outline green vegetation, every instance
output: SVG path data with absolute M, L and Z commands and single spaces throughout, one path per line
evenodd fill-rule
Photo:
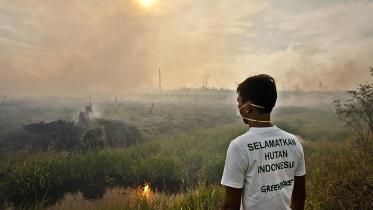
M 373 83 L 369 84 L 360 84 L 357 90 L 349 91 L 350 99 L 343 101 L 339 100 L 335 101 L 336 111 L 340 119 L 344 121 L 347 127 L 352 128 L 358 137 L 358 142 L 365 152 L 367 148 L 369 143 L 373 136 Z M 373 77 L 373 70 L 371 67 L 371 74 Z
M 225 151 L 231 139 L 243 132 L 242 127 L 232 126 L 225 126 L 206 130 L 201 129 L 191 133 L 157 139 L 137 146 L 115 150 L 107 149 L 82 155 L 75 154 L 67 155 L 60 153 L 41 153 L 32 155 L 26 160 L 12 168 L 5 187 L 9 203 L 15 203 L 26 198 L 36 198 L 34 202 L 45 198 L 45 193 L 51 192 L 56 188 L 74 191 L 71 187 L 72 182 L 76 191 L 88 184 L 101 184 L 103 188 L 120 185 L 127 186 L 137 186 L 149 181 L 155 187 L 162 191 L 176 192 L 194 186 L 202 184 L 207 185 L 219 182 L 224 162 Z M 90 192 L 86 192 L 88 198 Z M 54 201 L 57 198 L 50 198 Z
M 355 141 L 347 141 L 345 142 L 332 143 L 328 142 L 318 142 L 305 145 L 305 150 L 307 169 L 307 209 L 373 209 L 373 200 L 372 196 L 373 190 L 373 147 L 369 148 L 370 153 L 363 156 L 358 146 Z
M 130 205 L 140 204 L 141 209 L 172 209 L 176 206 L 194 209 L 205 209 L 206 202 L 213 202 L 212 207 L 217 206 L 222 197 L 222 189 L 219 185 L 224 162 L 225 152 L 230 140 L 246 131 L 239 123 L 207 129 L 198 129 L 190 133 L 166 136 L 138 145 L 120 149 L 107 149 L 82 155 L 66 155 L 62 153 L 45 153 L 35 154 L 26 161 L 12 168 L 12 172 L 8 183 L 9 189 L 6 193 L 8 199 L 19 199 L 23 197 L 36 197 L 35 192 L 52 192 L 54 188 L 66 189 L 66 192 L 73 192 L 82 191 L 88 199 L 93 189 L 83 189 L 83 185 L 99 183 L 101 188 L 108 188 L 116 186 L 136 187 L 146 182 L 150 182 L 156 191 L 164 191 L 172 193 L 185 192 L 177 195 L 178 199 L 166 199 L 149 202 L 145 202 L 140 199 Z M 337 142 L 309 141 L 304 143 L 307 165 L 308 209 L 337 209 L 343 206 L 347 209 L 365 209 L 373 204 L 369 201 L 373 186 L 372 163 L 372 156 L 365 157 L 363 162 L 352 141 L 345 138 Z M 100 204 L 109 207 L 116 203 Z M 75 189 L 68 188 L 74 182 Z M 94 196 L 101 196 L 105 192 L 98 190 L 102 194 Z M 39 200 L 47 199 L 42 195 Z M 57 198 L 62 198 L 62 191 Z M 210 194 L 214 190 L 214 197 Z M 352 191 L 346 192 L 346 188 Z M 346 195 L 349 199 L 343 199 Z M 360 193 L 350 193 L 356 191 Z M 58 199 L 54 199 L 52 203 Z
M 2 153 L 0 159 L 0 207 L 13 206 L 17 208 L 33 206 L 37 209 L 43 209 L 47 206 L 60 209 L 82 209 L 86 208 L 109 209 L 218 209 L 223 195 L 223 187 L 219 185 L 224 164 L 226 150 L 230 141 L 248 129 L 235 119 L 235 104 L 209 102 L 205 103 L 156 103 L 150 115 L 148 102 L 115 104 L 111 103 L 98 105 L 102 119 L 116 119 L 114 122 L 130 122 L 140 129 L 145 138 L 141 143 L 117 148 L 108 148 L 81 153 L 61 152 L 39 152 L 24 150 Z M 353 131 L 344 127 L 344 123 L 338 120 L 331 106 L 323 108 L 280 107 L 276 109 L 273 117 L 276 124 L 281 128 L 299 135 L 304 141 L 307 172 L 307 209 L 373 209 L 373 200 L 370 196 L 373 192 L 373 149 L 371 144 L 367 153 L 363 154 L 359 152 Z M 149 200 L 137 195 L 132 197 L 128 194 L 107 194 L 112 189 L 136 189 L 146 183 L 150 183 L 154 192 L 153 198 Z M 116 136 L 119 131 L 114 125 L 112 141 L 120 141 Z M 78 200 L 70 198 L 79 195 L 82 199 Z M 103 120 L 99 124 L 111 123 Z
M 138 177 L 134 186 L 138 186 L 146 182 L 151 182 L 153 187 L 157 191 L 153 200 L 147 200 L 137 196 L 129 202 L 124 202 L 126 195 L 111 199 L 91 201 L 95 209 L 182 209 L 217 209 L 222 199 L 224 189 L 219 184 L 224 159 L 225 149 L 230 138 L 244 131 L 241 126 L 231 125 L 203 131 L 201 130 L 194 132 L 190 135 L 182 135 L 167 139 L 158 140 L 126 149 L 108 150 L 90 154 L 83 158 L 84 164 L 91 163 L 87 168 L 98 169 L 112 174 L 119 173 L 126 173 L 130 176 Z M 317 141 L 304 143 L 307 169 L 307 194 L 306 209 L 371 209 L 373 205 L 371 195 L 373 191 L 373 154 L 362 157 L 354 141 L 345 140 L 337 143 Z M 181 186 L 181 180 L 185 180 L 185 185 L 189 186 L 180 193 L 173 194 L 161 193 L 163 183 L 166 187 Z M 135 160 L 137 170 L 131 172 L 136 174 L 129 174 L 130 169 L 119 163 L 125 163 L 125 159 L 129 155 L 135 159 L 134 154 L 142 158 Z M 74 200 L 64 200 L 58 205 L 67 206 L 66 202 L 75 202 L 75 209 L 80 209 L 86 205 L 84 201 L 78 202 Z M 200 160 L 201 166 L 189 165 L 185 162 L 189 160 L 194 163 Z M 98 171 L 91 171 L 87 174 L 101 173 Z M 175 139 L 179 143 L 170 144 Z M 199 180 L 209 180 L 208 184 Z M 198 172 L 192 171 L 194 166 Z M 197 157 L 192 161 L 190 157 Z M 173 155 L 181 152 L 181 155 Z M 192 176 L 198 174 L 197 178 Z M 165 178 L 166 182 L 162 183 Z M 198 140 L 205 139 L 205 141 Z
M 304 143 L 304 147 L 306 156 L 307 176 L 307 192 L 306 209 L 372 209 L 373 205 L 373 200 L 371 196 L 373 191 L 373 156 L 372 154 L 373 148 L 368 148 L 371 152 L 369 155 L 362 157 L 356 144 L 350 141 L 342 141 L 338 143 L 332 143 L 317 141 Z M 56 206 L 60 209 L 70 209 L 65 206 L 73 202 L 74 209 L 83 209 L 89 203 L 97 209 L 202 209 L 218 209 L 221 203 L 223 196 L 223 187 L 216 182 L 208 185 L 201 184 L 182 193 L 172 194 L 156 193 L 152 200 L 147 200 L 139 196 L 132 198 L 129 203 L 122 194 L 116 195 L 110 194 L 110 197 L 94 201 L 76 201 L 76 199 L 64 199 Z

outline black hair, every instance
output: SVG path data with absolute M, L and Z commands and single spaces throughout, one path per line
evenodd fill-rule
M 251 76 L 237 86 L 237 93 L 239 93 L 242 98 L 243 102 L 247 102 L 250 101 L 254 104 L 265 107 L 263 108 L 257 108 L 259 112 L 264 113 L 270 113 L 274 107 L 277 99 L 277 93 L 275 81 L 272 77 L 266 74 L 261 74 L 259 75 Z

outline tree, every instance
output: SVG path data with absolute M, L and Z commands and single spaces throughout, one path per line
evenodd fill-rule
M 344 121 L 346 126 L 352 128 L 356 132 L 358 136 L 357 143 L 366 151 L 370 140 L 373 136 L 373 83 L 366 83 L 364 84 L 359 84 L 359 86 L 356 90 L 348 91 L 350 98 L 343 100 L 335 100 L 335 106 L 336 112 L 339 118 Z M 371 76 L 373 76 L 373 68 L 370 67 Z

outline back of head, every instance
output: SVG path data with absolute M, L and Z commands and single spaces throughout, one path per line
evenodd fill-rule
M 251 76 L 238 85 L 237 91 L 242 98 L 243 102 L 247 102 L 249 101 L 257 105 L 264 107 L 264 109 L 258 108 L 261 113 L 270 113 L 274 107 L 277 99 L 277 93 L 275 81 L 272 77 L 266 74 L 261 74 L 259 75 Z

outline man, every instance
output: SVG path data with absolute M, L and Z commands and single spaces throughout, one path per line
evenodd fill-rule
M 225 187 L 225 195 L 222 208 L 224 210 L 236 209 L 271 210 L 303 210 L 306 195 L 305 188 L 305 166 L 303 149 L 297 138 L 292 134 L 288 133 L 273 125 L 270 120 L 270 114 L 275 105 L 277 98 L 276 86 L 273 77 L 262 74 L 250 77 L 240 84 L 237 89 L 238 113 L 241 116 L 244 123 L 249 125 L 250 129 L 242 135 L 231 141 L 227 152 L 224 170 L 221 182 Z

